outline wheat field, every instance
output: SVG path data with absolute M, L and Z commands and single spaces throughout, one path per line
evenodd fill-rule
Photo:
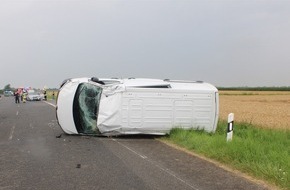
M 219 91 L 220 109 L 220 119 L 226 120 L 229 113 L 235 113 L 235 121 L 240 122 L 244 122 L 251 123 L 260 127 L 269 128 L 290 129 L 290 92 L 272 91 Z

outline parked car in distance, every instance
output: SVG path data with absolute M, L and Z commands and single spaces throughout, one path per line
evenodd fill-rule
M 34 91 L 28 91 L 27 95 L 26 99 L 27 97 L 27 101 L 41 101 L 43 99 L 43 95 L 42 97 L 41 93 Z
M 6 97 L 13 96 L 14 95 L 12 91 L 4 91 L 4 96 Z

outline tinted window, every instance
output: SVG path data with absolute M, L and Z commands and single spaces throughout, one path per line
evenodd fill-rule
M 97 119 L 102 88 L 99 87 L 88 83 L 83 83 L 78 86 L 74 99 L 73 108 L 73 112 L 74 120 L 77 130 L 79 133 L 90 134 L 98 134 L 100 133 L 97 127 Z

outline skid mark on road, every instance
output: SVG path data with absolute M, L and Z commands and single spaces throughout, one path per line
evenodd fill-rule
M 174 172 L 167 168 L 165 168 L 160 165 L 146 156 L 147 155 L 143 155 L 134 150 L 133 149 L 118 141 L 116 140 L 118 139 L 111 139 L 116 142 L 120 145 L 137 155 L 143 159 L 147 161 L 152 165 L 158 168 L 164 172 L 168 174 L 184 184 L 189 187 L 195 190 L 200 190 L 196 187 L 195 187 L 188 183 L 184 180 L 177 176 Z
M 9 138 L 9 140 L 12 140 L 14 131 L 15 129 L 15 125 L 14 125 L 11 130 Z
M 48 125 L 51 129 L 55 129 L 56 127 L 56 123 L 55 125 L 54 121 L 50 122 L 49 121 Z

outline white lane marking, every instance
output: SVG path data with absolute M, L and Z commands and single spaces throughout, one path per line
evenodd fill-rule
M 14 125 L 11 130 L 10 137 L 9 135 L 9 140 L 12 140 L 14 131 L 15 129 L 15 125 Z
M 188 183 L 184 180 L 174 174 L 174 172 L 166 168 L 164 168 L 152 160 L 151 161 L 148 157 L 137 152 L 120 142 L 115 139 L 111 139 L 116 142 L 120 145 L 124 147 L 140 157 L 144 159 L 149 162 L 156 167 L 165 172 L 176 179 L 180 181 L 191 188 L 195 190 L 200 190 L 196 187 L 195 187 Z
M 16 114 L 17 117 L 19 115 L 19 111 L 17 111 Z
M 45 101 L 44 102 L 54 107 L 55 109 L 56 107 L 57 106 L 49 102 Z
M 115 139 L 111 139 L 116 142 L 130 151 L 142 158 L 145 159 L 148 157 L 143 155 L 142 155 L 137 152 L 133 150 L 127 146 L 121 143 Z

